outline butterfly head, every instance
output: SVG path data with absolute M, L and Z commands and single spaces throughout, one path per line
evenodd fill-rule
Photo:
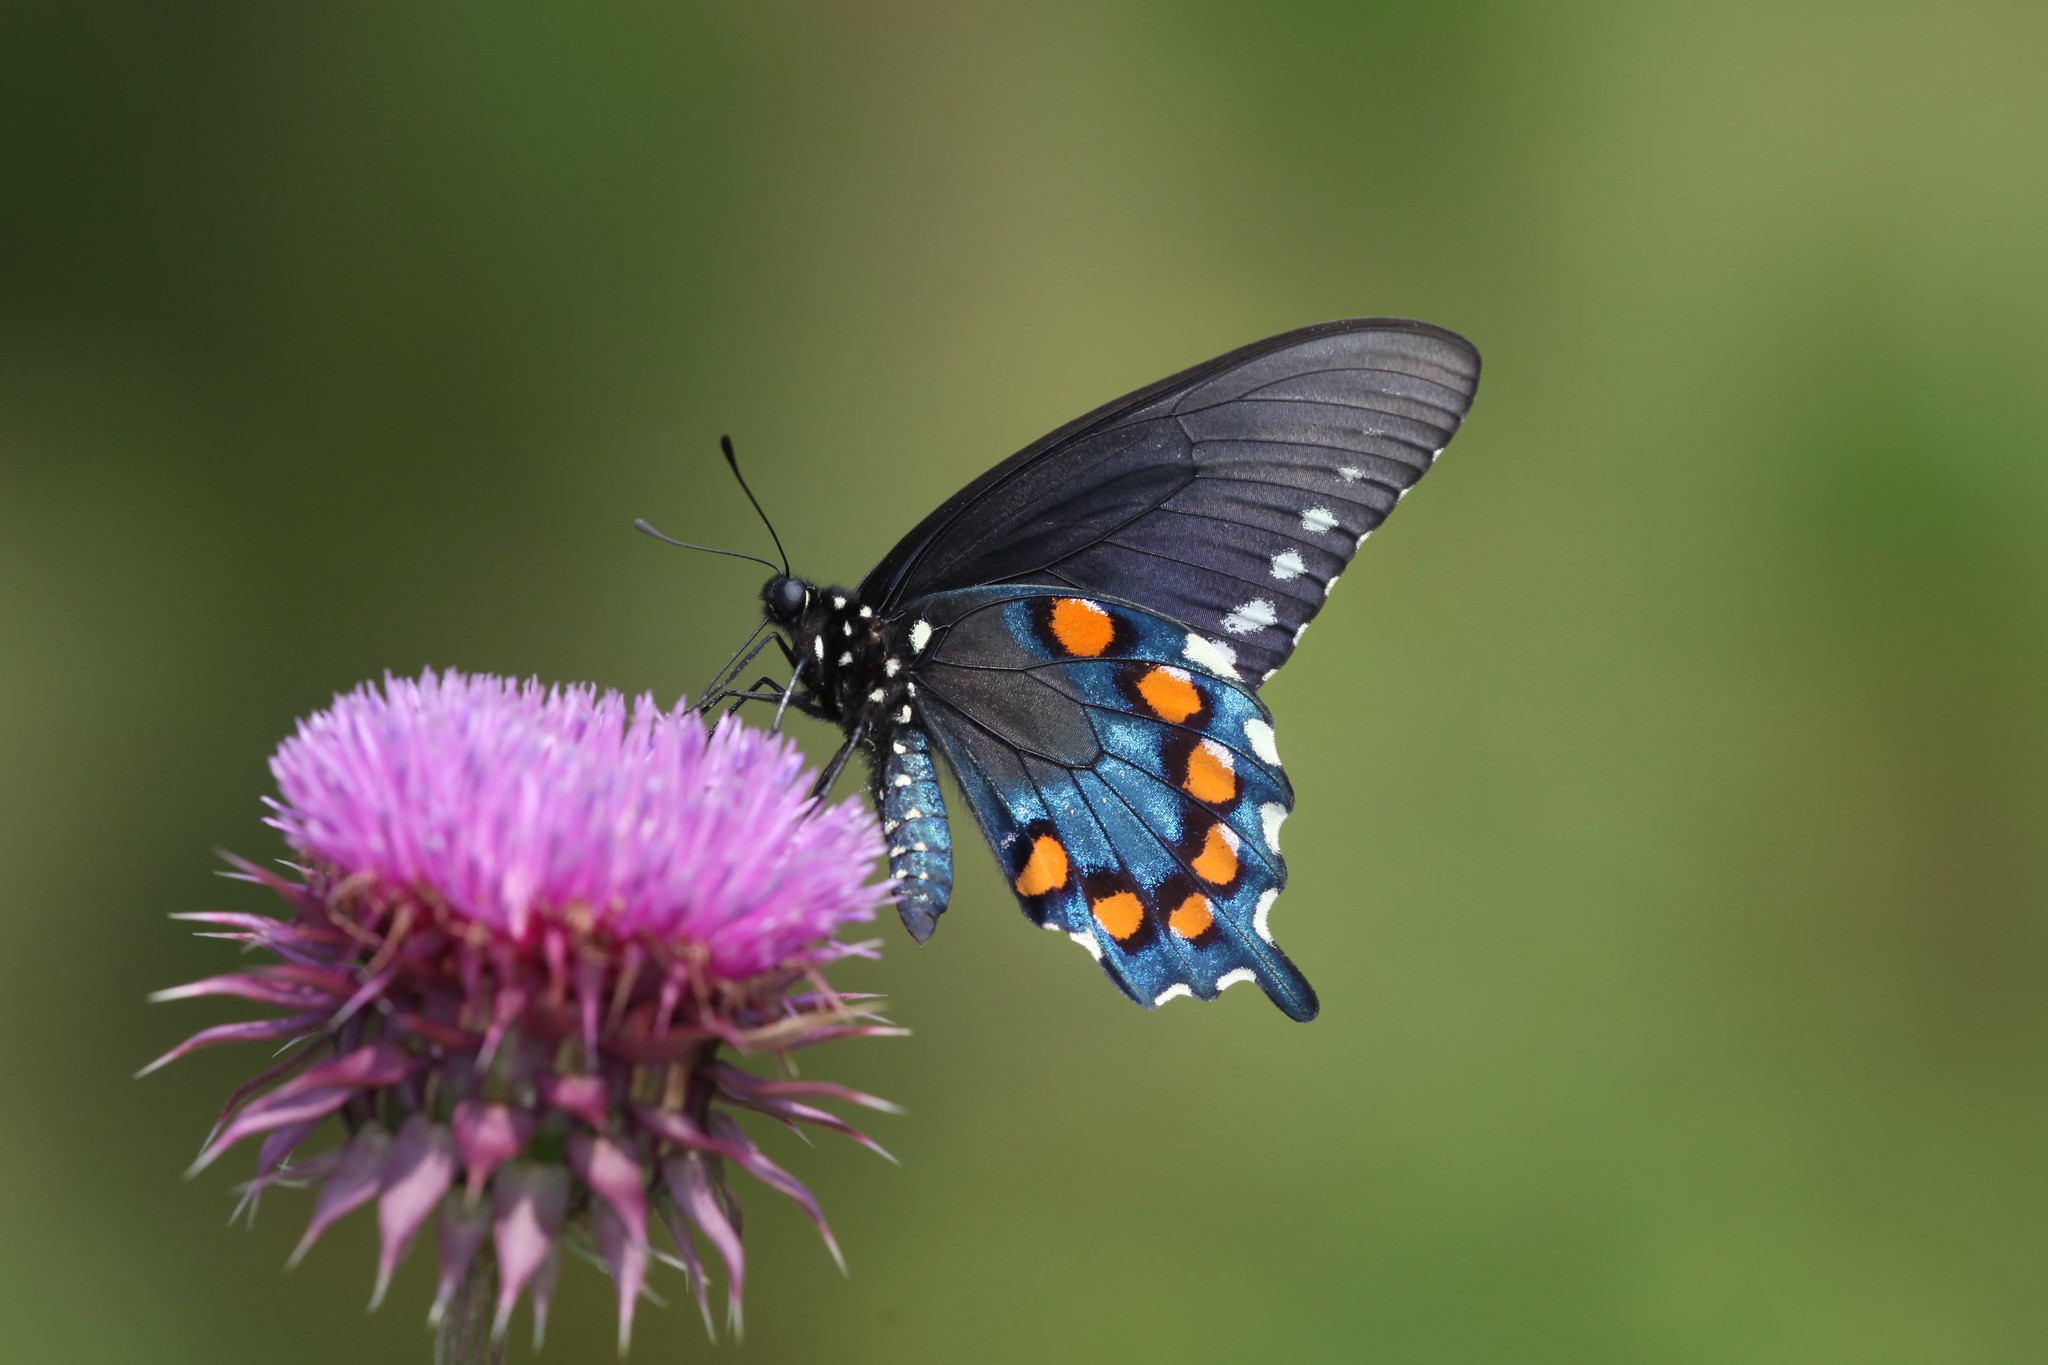
M 776 624 L 786 627 L 793 626 L 802 615 L 812 596 L 810 589 L 803 581 L 786 574 L 777 574 L 766 582 L 760 593 L 766 615 Z

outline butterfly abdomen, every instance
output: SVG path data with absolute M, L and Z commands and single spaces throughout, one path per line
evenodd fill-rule
M 921 727 L 912 724 L 898 726 L 885 744 L 886 750 L 876 768 L 875 803 L 882 816 L 891 869 L 898 882 L 897 901 L 900 917 L 915 940 L 922 942 L 929 937 L 949 901 L 953 877 L 949 823 L 927 735 Z

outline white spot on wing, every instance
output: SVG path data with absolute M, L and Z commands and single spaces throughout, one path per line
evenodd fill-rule
M 1281 853 L 1279 831 L 1290 813 L 1286 807 L 1278 803 L 1265 803 L 1259 808 L 1265 842 L 1269 849 L 1276 854 Z
M 1323 594 L 1326 600 L 1334 590 L 1341 578 L 1341 573 L 1331 577 L 1323 587 Z
M 1219 994 L 1237 984 L 1256 981 L 1256 974 L 1253 969 L 1241 967 L 1225 973 L 1218 978 L 1215 988 Z
M 1274 604 L 1270 599 L 1257 598 L 1240 605 L 1222 618 L 1223 629 L 1234 635 L 1248 635 L 1276 624 L 1278 620 Z
M 1244 730 L 1254 752 L 1261 760 L 1275 767 L 1282 766 L 1271 725 L 1258 717 L 1245 720 Z
M 926 647 L 932 635 L 932 628 L 928 620 L 920 619 L 913 625 L 910 635 L 910 643 L 913 653 L 921 653 Z
M 1208 672 L 1234 680 L 1239 680 L 1234 649 L 1222 642 L 1191 632 L 1186 637 L 1183 650 L 1184 657 Z
M 1102 959 L 1102 948 L 1092 931 L 1071 931 L 1068 936 L 1075 942 L 1081 946 L 1099 963 Z
M 1302 575 L 1306 570 L 1305 562 L 1299 552 L 1290 549 L 1272 556 L 1270 566 L 1273 577 L 1282 581 L 1289 581 Z
M 1293 637 L 1295 645 L 1298 645 L 1308 629 L 1310 622 L 1303 622 L 1296 630 Z
M 1301 523 L 1304 530 L 1313 533 L 1326 533 L 1338 525 L 1338 517 L 1329 509 L 1320 505 L 1306 509 L 1302 514 Z
M 1154 1007 L 1161 1006 L 1175 998 L 1192 997 L 1193 993 L 1192 988 L 1184 983 L 1176 983 L 1160 993 L 1153 1001 Z
M 1279 894 L 1278 889 L 1270 889 L 1262 893 L 1255 907 L 1254 928 L 1259 937 L 1270 945 L 1273 941 L 1268 924 L 1269 913 Z

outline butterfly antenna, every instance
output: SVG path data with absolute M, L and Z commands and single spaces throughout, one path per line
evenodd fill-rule
M 676 547 L 749 560 L 760 564 L 774 571 L 778 568 L 774 562 L 750 554 L 680 541 L 661 532 L 644 519 L 636 518 L 633 523 L 635 529 L 655 539 Z
M 786 553 L 771 522 L 738 468 L 735 451 L 729 435 L 721 435 L 720 440 L 721 449 L 731 471 L 768 530 L 783 562 L 783 574 L 788 575 L 790 571 Z

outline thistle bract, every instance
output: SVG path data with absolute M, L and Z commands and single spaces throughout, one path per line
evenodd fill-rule
M 542 1327 L 565 1240 L 584 1243 L 616 1279 L 623 1344 L 653 1256 L 682 1268 L 710 1325 L 709 1267 L 724 1265 L 731 1325 L 738 1329 L 744 1269 L 735 1168 L 796 1202 L 840 1254 L 813 1196 L 755 1144 L 733 1115 L 747 1109 L 794 1127 L 828 1127 L 874 1146 L 819 1101 L 891 1108 L 865 1093 L 791 1074 L 790 1053 L 831 1039 L 895 1032 L 823 981 L 823 966 L 869 948 L 833 938 L 846 925 L 871 919 L 887 888 L 873 877 L 882 844 L 872 816 L 856 800 L 827 806 L 810 799 L 802 756 L 782 737 L 590 689 L 431 673 L 358 689 L 302 723 L 271 760 L 279 791 L 270 820 L 299 855 L 287 876 L 235 859 L 236 875 L 272 888 L 288 905 L 283 917 L 217 911 L 186 916 L 275 960 L 160 993 L 157 999 L 234 996 L 283 1013 L 201 1030 L 148 1069 L 215 1042 L 283 1044 L 283 1058 L 235 1091 L 193 1169 L 252 1138 L 260 1141 L 246 1200 L 275 1185 L 310 1184 L 318 1193 L 299 1255 L 342 1215 L 374 1203 L 382 1242 L 373 1303 L 420 1232 L 435 1223 L 441 1260 L 437 1320 L 470 1274 L 495 1264 L 494 1332 L 527 1296 Z M 783 1063 L 769 1076 L 727 1058 L 766 1054 Z

